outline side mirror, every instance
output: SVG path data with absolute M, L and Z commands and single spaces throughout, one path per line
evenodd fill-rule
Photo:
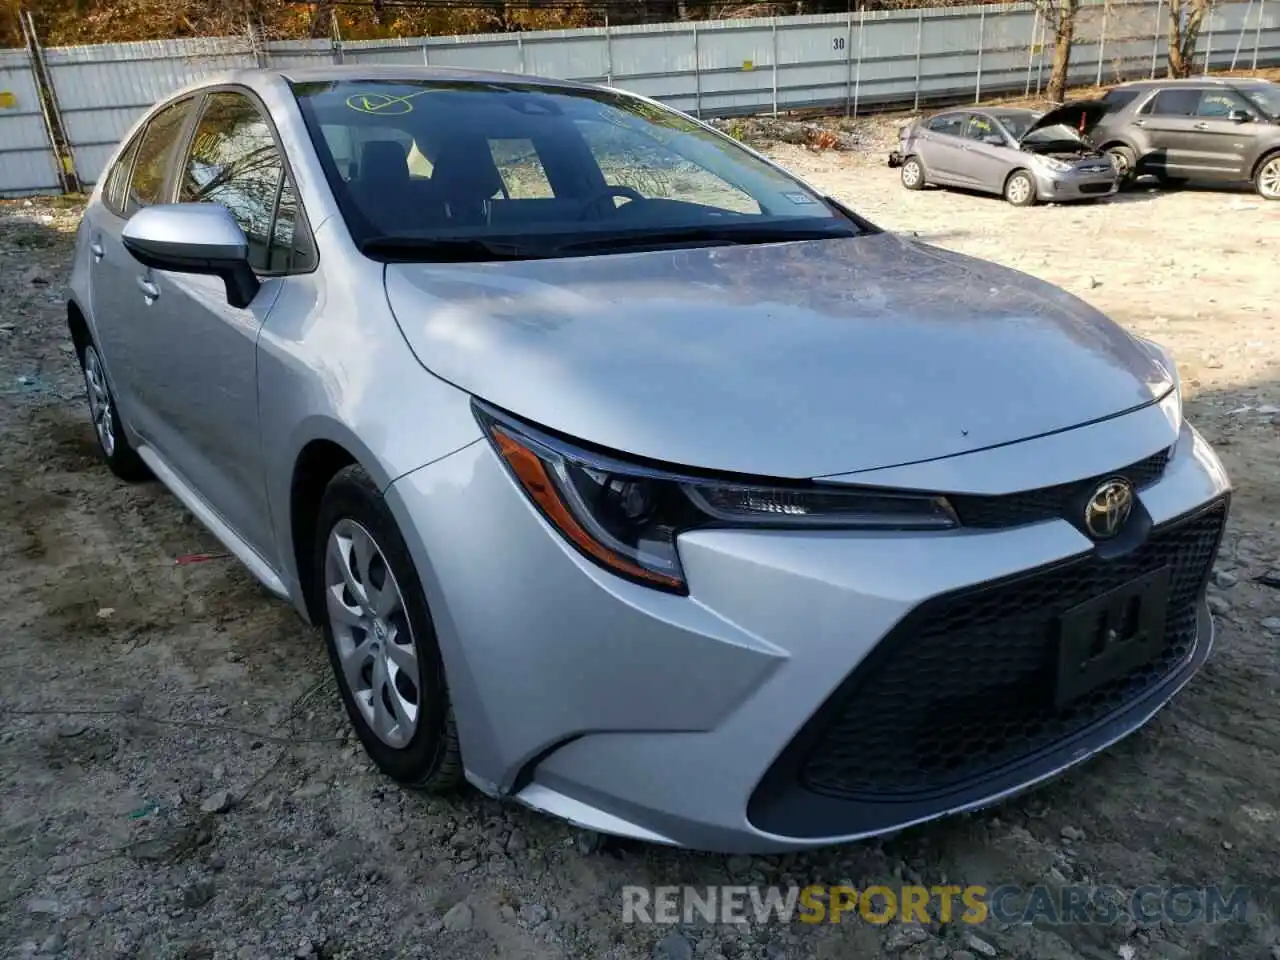
M 1254 119 L 1252 115 L 1249 111 L 1242 109 L 1232 109 L 1227 116 L 1228 120 L 1235 123 L 1245 123 L 1250 122 Z
M 244 309 L 251 303 L 261 284 L 248 263 L 248 241 L 240 227 L 225 206 L 209 203 L 157 204 L 141 209 L 128 220 L 122 231 L 122 243 L 133 257 L 145 266 L 166 271 L 217 276 L 223 278 L 228 304 Z

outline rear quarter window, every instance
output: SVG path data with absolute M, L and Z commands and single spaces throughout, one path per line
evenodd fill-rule
M 1140 91 L 1134 90 L 1111 90 L 1102 97 L 1102 102 L 1107 104 L 1109 113 L 1114 113 L 1118 112 L 1131 103 L 1138 97 Z

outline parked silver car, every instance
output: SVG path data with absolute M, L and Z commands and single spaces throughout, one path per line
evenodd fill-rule
M 901 182 L 906 189 L 919 190 L 930 184 L 964 188 L 1002 195 L 1012 204 L 1029 207 L 1039 201 L 1064 202 L 1095 199 L 1116 192 L 1120 178 L 1109 157 L 1093 148 L 1088 139 L 1089 131 L 1107 111 L 1107 105 L 1094 100 L 1067 104 L 1045 113 L 1016 108 L 948 110 L 905 126 L 899 132 L 899 147 L 890 154 L 890 166 L 901 166 Z
M 1078 763 L 1144 724 L 1204 663 L 1214 637 L 1204 591 L 1228 511 L 1229 483 L 1215 454 L 1183 418 L 1176 365 L 1160 347 L 1129 335 L 1079 300 L 1029 276 L 885 233 L 727 137 L 654 101 L 582 84 L 438 68 L 337 68 L 231 73 L 173 95 L 144 115 L 108 164 L 81 224 L 67 313 L 104 459 L 125 480 L 159 477 L 262 583 L 322 629 L 344 704 L 369 755 L 392 779 L 426 789 L 473 786 L 604 832 L 719 851 L 785 850 L 868 836 L 991 803 Z

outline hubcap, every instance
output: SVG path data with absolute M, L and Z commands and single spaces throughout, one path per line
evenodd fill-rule
M 914 161 L 910 161 L 903 167 L 902 176 L 903 180 L 909 185 L 913 185 L 919 181 L 920 171 L 918 164 Z
M 87 393 L 91 416 L 99 442 L 105 454 L 109 457 L 114 453 L 116 443 L 114 435 L 114 416 L 110 393 L 107 386 L 100 359 L 94 347 L 90 345 L 85 349 L 84 360 L 84 371 Z
M 1030 186 L 1025 177 L 1019 176 L 1010 181 L 1009 188 L 1009 198 L 1016 203 L 1024 202 L 1028 197 L 1030 190 Z
M 1260 172 L 1258 180 L 1259 190 L 1266 198 L 1280 198 L 1280 156 L 1267 162 Z
M 1128 162 L 1126 157 L 1122 154 L 1113 152 L 1109 154 L 1114 170 L 1122 177 L 1126 175 L 1128 171 Z
M 330 531 L 326 553 L 325 575 L 327 611 L 341 666 L 342 678 L 367 723 L 381 741 L 396 749 L 406 747 L 416 731 L 421 705 L 421 679 L 418 659 L 401 592 L 380 548 L 366 529 L 352 520 L 342 519 Z

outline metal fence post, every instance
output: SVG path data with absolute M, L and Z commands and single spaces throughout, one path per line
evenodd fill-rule
M 1034 60 L 1036 42 L 1036 38 L 1039 30 L 1039 9 L 1035 8 L 1033 15 L 1033 23 L 1028 46 L 1028 62 L 1026 80 L 1024 90 L 1024 97 L 1029 96 Z
M 516 37 L 519 71 L 522 74 L 526 73 L 525 56 L 521 32 L 517 32 Z
M 1255 30 L 1255 44 L 1253 54 L 1251 71 L 1256 73 L 1258 68 L 1258 57 L 1264 12 L 1265 0 L 1259 0 L 1259 4 L 1258 17 Z
M 1207 40 L 1204 64 L 1204 72 L 1206 75 L 1210 73 L 1212 60 L 1214 36 L 1213 29 L 1213 18 L 1215 10 L 1215 3 L 1211 0 L 1208 13 L 1208 21 Z
M 1110 2 L 1105 2 L 1103 9 L 1103 17 L 1100 35 L 1096 84 L 1099 88 L 1102 84 L 1105 58 L 1105 46 L 1107 34 L 1108 20 L 1110 6 Z
M 852 11 L 848 10 L 847 15 L 846 40 L 845 44 L 846 60 L 846 89 L 845 118 L 850 117 L 853 80 L 853 47 L 852 40 L 853 24 Z
M 607 9 L 605 15 L 605 42 L 606 64 L 606 79 L 607 85 L 612 86 L 613 82 L 613 62 L 611 36 L 611 29 Z
M 857 118 L 859 104 L 861 68 L 865 43 L 865 8 L 860 10 L 858 34 L 859 38 L 857 62 L 855 77 L 853 100 L 853 117 Z
M 980 19 L 977 58 L 977 67 L 975 83 L 975 104 L 980 102 L 982 72 L 985 32 L 985 4 L 980 11 Z
M 1234 72 L 1243 43 L 1243 38 L 1247 28 L 1247 19 L 1253 8 L 1253 0 L 1249 0 L 1246 9 L 1233 53 L 1229 70 Z
M 33 19 L 29 11 L 19 11 L 19 21 L 26 43 L 29 65 L 31 69 L 47 137 L 53 152 L 61 189 L 66 193 L 81 192 L 82 185 L 75 167 L 70 138 L 63 120 L 51 74 L 46 63 Z
M 1163 0 L 1157 0 L 1156 19 L 1153 35 L 1153 42 L 1150 77 L 1154 79 L 1156 71 L 1161 33 L 1161 29 L 1163 9 Z
M 697 21 L 691 21 L 694 55 L 695 97 L 695 114 L 697 118 L 701 119 L 702 94 L 700 68 L 700 47 Z M 774 106 L 774 112 L 776 116 L 776 85 L 775 83 Z
M 775 118 L 778 113 L 778 50 L 777 27 L 777 15 L 772 18 L 771 24 L 772 46 L 772 114 Z
M 429 38 L 424 38 L 421 48 L 422 52 L 424 66 L 430 66 L 429 55 Z
M 918 9 L 916 39 L 916 47 L 914 93 L 914 99 L 913 110 L 918 111 L 920 99 L 921 66 L 922 46 L 923 14 L 923 8 Z

